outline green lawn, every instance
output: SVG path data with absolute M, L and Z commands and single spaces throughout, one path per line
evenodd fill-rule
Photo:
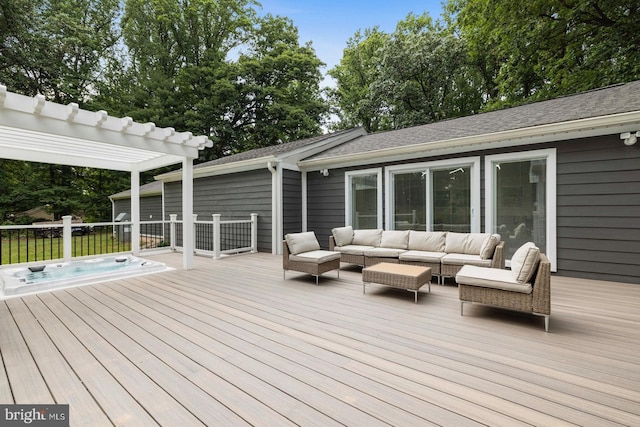
M 57 259 L 63 258 L 63 242 L 61 237 L 54 237 L 50 238 L 42 237 L 3 237 L 0 249 L 0 264 L 4 265 L 10 264 Z M 108 231 L 102 232 L 95 232 L 85 235 L 79 235 L 73 236 L 72 251 L 73 257 L 77 257 L 127 251 L 131 250 L 131 246 L 130 242 L 121 242 Z

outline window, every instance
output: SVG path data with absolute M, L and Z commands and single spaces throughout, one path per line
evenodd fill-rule
M 485 166 L 487 207 L 486 218 L 486 229 L 500 234 L 505 244 L 505 259 L 509 260 L 517 249 L 525 242 L 532 241 L 548 256 L 555 270 L 555 209 L 555 178 L 556 174 L 555 149 L 491 156 L 487 156 Z
M 387 198 L 387 227 L 391 229 L 437 230 L 457 231 L 462 232 L 479 231 L 479 201 L 480 187 L 479 158 L 465 158 L 446 161 L 391 167 L 387 168 L 387 187 L 391 192 Z
M 371 229 L 382 228 L 382 181 L 380 169 L 346 172 L 346 189 L 345 194 L 346 216 L 345 221 L 346 225 L 351 225 L 355 229 Z

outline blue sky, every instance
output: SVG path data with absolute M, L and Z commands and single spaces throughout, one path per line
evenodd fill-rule
M 356 31 L 377 26 L 384 32 L 393 32 L 397 23 L 402 20 L 411 12 L 417 15 L 428 12 L 435 21 L 440 17 L 442 9 L 441 0 L 390 0 L 259 0 L 262 5 L 262 13 L 289 17 L 298 28 L 301 44 L 311 40 L 318 57 L 327 64 L 323 70 L 323 74 L 339 63 L 348 39 L 352 37 Z

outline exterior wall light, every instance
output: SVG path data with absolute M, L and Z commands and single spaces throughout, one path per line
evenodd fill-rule
M 329 176 L 329 170 L 327 169 L 322 169 L 321 168 L 320 173 L 325 177 Z
M 637 142 L 638 137 L 640 137 L 640 131 L 638 131 L 634 133 L 630 132 L 621 133 L 620 135 L 620 139 L 624 140 L 624 144 L 628 146 L 632 146 L 633 145 Z

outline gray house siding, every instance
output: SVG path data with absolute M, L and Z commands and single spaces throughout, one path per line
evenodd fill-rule
M 271 173 L 265 169 L 232 174 L 194 179 L 193 188 L 193 196 L 194 202 L 193 213 L 198 215 L 198 220 L 212 221 L 212 214 L 221 214 L 223 220 L 249 219 L 251 213 L 258 213 L 258 251 L 271 252 L 272 218 Z M 165 184 L 165 214 L 167 221 L 170 214 L 177 214 L 180 220 L 182 216 L 182 182 L 170 182 Z
M 141 221 L 158 221 L 162 219 L 162 195 L 155 195 L 157 196 L 140 197 L 140 217 Z M 123 212 L 128 213 L 128 220 L 131 220 L 131 203 L 130 199 L 119 199 L 114 201 L 114 212 L 115 216 Z
M 634 283 L 640 283 L 640 146 L 624 146 L 616 134 L 611 136 L 572 141 L 558 144 L 557 186 L 558 274 L 566 276 Z
M 636 145 L 629 147 L 620 142 L 618 134 L 549 144 L 540 144 L 510 149 L 465 153 L 458 157 L 481 156 L 481 228 L 484 232 L 486 204 L 485 195 L 484 160 L 487 155 L 551 148 L 557 148 L 557 275 L 633 283 L 640 283 L 640 162 L 640 147 Z M 345 172 L 360 169 L 355 167 L 346 169 L 332 169 L 329 177 L 324 177 L 316 172 L 308 172 L 308 229 L 315 231 L 324 248 L 332 228 L 344 225 Z M 441 158 L 418 158 L 403 163 L 415 163 L 442 159 Z M 369 164 L 367 168 L 393 165 L 389 164 Z
M 345 195 L 344 170 L 331 170 L 329 176 L 325 177 L 321 174 L 317 172 L 311 172 L 307 174 L 307 230 L 316 232 L 316 236 L 322 248 L 328 249 L 328 240 L 331 233 L 331 229 L 335 227 L 344 226 L 345 222 Z
M 282 194 L 283 204 L 283 234 L 299 232 L 302 230 L 302 195 L 301 172 L 284 169 L 283 172 Z

